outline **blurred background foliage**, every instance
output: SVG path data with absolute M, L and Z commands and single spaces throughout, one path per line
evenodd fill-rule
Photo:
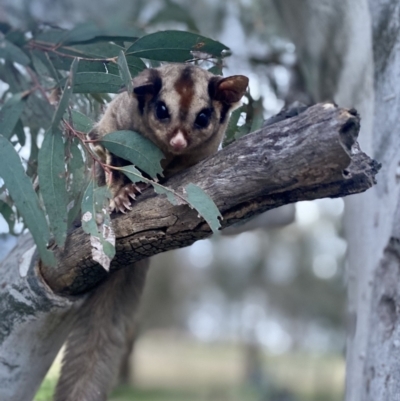
M 266 213 L 247 232 L 240 228 L 197 243 L 190 247 L 158 256 L 154 259 L 132 343 L 134 351 L 122 367 L 120 381 L 123 385 L 116 390 L 112 400 L 188 400 L 332 401 L 342 399 L 344 381 L 345 313 L 344 264 L 346 244 L 341 235 L 342 199 L 302 203 Z M 67 28 L 90 22 L 103 26 L 124 27 L 146 33 L 167 29 L 190 30 L 218 40 L 231 48 L 232 56 L 224 60 L 224 74 L 244 74 L 249 76 L 251 100 L 259 121 L 276 113 L 285 105 L 294 101 L 313 102 L 304 77 L 296 62 L 295 48 L 282 31 L 276 12 L 269 0 L 201 0 L 195 2 L 164 0 L 99 0 L 92 2 L 57 0 L 0 0 L 0 20 L 20 29 L 33 29 L 42 23 Z M 35 399 L 39 401 L 50 400 L 60 364 L 57 360 Z M 0 258 L 4 257 L 15 242 L 5 222 L 0 221 Z

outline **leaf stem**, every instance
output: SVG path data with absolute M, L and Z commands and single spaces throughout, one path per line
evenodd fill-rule
M 111 62 L 117 64 L 118 56 L 106 58 L 95 58 L 85 57 L 67 54 L 57 50 L 61 45 L 49 46 L 42 42 L 33 40 L 28 43 L 29 48 L 40 50 L 46 52 L 50 52 L 58 55 L 64 57 L 71 58 L 75 58 L 77 57 L 82 60 L 89 61 L 97 61 L 105 63 Z M 67 47 L 69 46 L 64 46 L 63 48 L 68 50 L 69 49 L 78 53 L 76 49 Z

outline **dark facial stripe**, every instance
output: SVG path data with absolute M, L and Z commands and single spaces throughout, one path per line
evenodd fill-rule
M 229 104 L 223 103 L 222 104 L 220 119 L 220 124 L 222 124 L 224 123 L 231 106 Z
M 194 83 L 191 74 L 191 67 L 189 66 L 184 69 L 178 79 L 175 83 L 174 87 L 177 92 L 180 96 L 180 117 L 183 121 L 185 119 L 192 104 L 194 93 Z
M 157 96 L 161 89 L 162 85 L 162 80 L 160 76 L 158 71 L 153 69 L 148 69 L 150 70 L 145 70 L 148 75 L 147 80 L 143 84 L 138 86 L 139 87 L 134 88 L 134 93 L 136 94 L 138 102 L 138 106 L 139 112 L 143 115 L 146 103 L 146 101 L 153 99 Z

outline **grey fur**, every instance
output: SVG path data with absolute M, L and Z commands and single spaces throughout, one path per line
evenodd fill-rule
M 144 285 L 149 263 L 149 259 L 137 263 L 132 266 L 115 272 L 90 295 L 79 312 L 72 331 L 68 339 L 60 379 L 57 385 L 54 401 L 105 401 L 114 383 L 123 354 L 126 348 L 126 338 L 134 322 L 134 317 Z

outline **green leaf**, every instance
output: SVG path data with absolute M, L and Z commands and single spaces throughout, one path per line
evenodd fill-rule
M 20 48 L 24 46 L 25 45 L 27 41 L 25 37 L 24 32 L 16 30 L 12 30 L 5 35 L 5 39 L 7 39 L 7 40 L 15 45 Z
M 98 229 L 96 221 L 96 215 L 98 211 L 101 212 L 102 210 L 103 204 L 100 206 L 96 205 L 94 201 L 94 196 L 95 184 L 93 178 L 89 183 L 85 191 L 82 201 L 82 215 L 84 216 L 82 220 L 82 229 L 87 233 L 95 236 L 99 235 Z
M 86 60 L 80 59 L 78 67 L 78 73 L 89 72 L 93 72 L 108 73 L 114 75 L 119 75 L 119 71 L 117 63 L 110 61 L 90 60 Z M 142 71 L 147 68 L 145 63 L 139 58 L 134 56 L 127 56 L 126 58 L 128 65 L 129 70 L 132 76 L 135 76 Z M 72 60 L 70 57 L 60 56 L 56 54 L 50 54 L 50 59 L 54 65 L 55 68 L 66 71 L 70 69 L 71 64 Z
M 126 52 L 127 55 L 131 54 L 137 57 L 162 61 L 183 62 L 194 58 L 193 52 L 199 52 L 207 54 L 213 57 L 221 57 L 224 50 L 229 48 L 218 42 L 194 33 L 179 31 L 175 31 L 171 30 L 158 32 L 144 36 L 136 41 Z
M 3 217 L 7 223 L 9 228 L 9 233 L 14 234 L 15 219 L 15 215 L 11 207 L 5 202 L 1 200 L 0 201 L 0 213 Z
M 91 180 L 84 194 L 82 202 L 82 227 L 85 232 L 91 235 L 92 253 L 93 259 L 99 263 L 107 270 L 109 270 L 110 263 L 115 254 L 115 236 L 112 230 L 110 222 L 110 218 L 108 210 L 109 200 L 111 195 L 107 186 L 96 187 L 94 181 Z
M 169 188 L 157 183 L 154 181 L 144 177 L 140 171 L 133 166 L 125 166 L 116 169 L 124 174 L 134 183 L 143 182 L 153 186 L 155 193 L 166 195 L 171 204 L 176 205 L 180 203 L 185 202 L 185 199 L 181 199 L 179 202 L 179 195 L 173 190 Z
M 140 171 L 134 166 L 132 165 L 128 165 L 130 166 L 126 166 L 118 168 L 118 170 L 122 172 L 134 183 L 143 182 L 151 184 L 154 182 L 144 177 Z
M 36 50 L 31 51 L 31 56 L 34 67 L 39 76 L 47 76 L 52 78 L 58 82 L 60 75 L 57 71 L 50 58 L 48 53 Z M 72 63 L 70 59 L 67 70 L 69 70 Z
M 186 194 L 187 194 L 186 198 L 191 207 L 195 209 L 206 221 L 214 233 L 218 232 L 218 230 L 221 226 L 218 217 L 223 218 L 214 202 L 209 196 L 206 192 L 205 192 L 199 187 L 191 183 L 185 187 Z
M 155 192 L 158 194 L 162 195 L 166 195 L 169 202 L 173 205 L 178 205 L 182 203 L 182 200 L 179 200 L 179 198 L 177 198 L 177 194 L 172 190 L 167 187 L 161 185 L 153 182 L 152 184 Z
M 116 75 L 101 73 L 93 72 L 95 73 L 77 73 L 75 78 L 74 87 L 73 89 L 74 93 L 118 93 L 123 85 L 123 83 L 120 77 Z
M 67 207 L 68 197 L 66 187 L 66 180 L 64 148 L 62 133 L 58 128 L 54 130 L 49 129 L 46 133 L 38 157 L 39 161 L 38 170 L 40 190 L 49 220 L 51 230 L 55 238 L 56 243 L 62 247 L 65 243 L 67 227 Z
M 257 130 L 261 129 L 263 125 L 264 119 L 262 114 L 256 114 L 253 119 L 252 124 L 250 131 L 251 132 L 257 131 Z
M 128 65 L 124 52 L 121 49 L 118 59 L 118 64 L 120 76 L 128 92 L 129 93 L 133 93 L 133 86 L 132 79 Z
M 212 67 L 208 69 L 208 71 L 215 75 L 223 75 L 223 65 L 222 61 L 219 60 L 218 64 L 217 64 Z
M 139 73 L 147 68 L 146 64 L 139 58 L 131 55 L 125 55 L 125 57 L 127 61 L 129 70 L 131 75 L 134 76 L 138 75 Z M 109 70 L 110 73 L 113 73 L 110 69 Z
M 71 225 L 80 212 L 83 193 L 83 188 L 85 187 L 86 177 L 86 167 L 82 155 L 82 153 L 78 145 L 79 143 L 78 139 L 74 139 L 68 145 L 67 151 L 71 157 L 68 160 L 68 169 L 67 167 L 68 175 L 68 200 L 69 202 L 67 206 L 68 214 L 68 227 Z
M 157 174 L 162 175 L 162 168 L 160 163 L 164 156 L 160 149 L 152 142 L 148 139 L 133 131 L 123 130 L 125 131 L 116 131 L 106 135 L 102 139 L 100 143 L 112 153 L 124 159 L 129 161 L 136 166 L 155 179 Z
M 0 175 L 4 181 L 10 195 L 14 202 L 26 225 L 30 231 L 35 241 L 42 260 L 46 265 L 55 266 L 55 259 L 53 253 L 46 248 L 50 237 L 50 233 L 44 213 L 40 207 L 38 198 L 34 191 L 30 180 L 25 173 L 20 160 L 19 156 L 9 141 L 0 134 Z
M 49 71 L 45 64 L 44 64 L 42 60 L 44 55 L 42 52 L 38 51 L 31 51 L 30 53 L 34 70 L 40 78 L 47 76 L 49 76 Z
M 18 120 L 18 121 L 15 127 L 14 131 L 17 136 L 19 144 L 22 146 L 24 146 L 26 141 L 26 137 L 24 129 L 24 127 L 21 120 Z
M 242 106 L 232 112 L 231 116 L 229 120 L 227 129 L 226 130 L 224 139 L 223 143 L 223 147 L 224 147 L 235 141 L 235 137 L 238 131 L 239 131 L 238 122 L 240 118 L 241 113 L 245 111 L 245 108 Z
M 4 38 L 0 37 L 0 58 L 4 58 L 4 59 L 9 61 L 18 63 L 25 66 L 29 64 L 30 60 L 28 56 L 18 47 L 3 37 Z
M 72 120 L 72 124 L 75 129 L 76 130 L 82 132 L 87 133 L 93 128 L 94 124 L 94 122 L 88 117 L 80 112 L 76 110 L 72 110 L 71 112 Z M 64 119 L 69 121 L 70 119 L 69 113 L 65 113 L 64 115 Z
M 23 115 L 23 120 L 29 122 L 30 130 L 38 130 L 49 127 L 53 118 L 54 112 L 54 107 L 47 101 L 40 97 L 36 93 L 29 96 Z
M 113 43 L 105 42 L 99 42 L 101 43 L 87 44 L 80 44 L 69 46 L 62 46 L 57 49 L 58 54 L 63 54 L 71 56 L 89 58 L 103 59 L 103 61 L 108 59 L 117 58 L 121 49 L 122 50 L 124 48 Z
M 100 72 L 107 73 L 106 63 L 102 61 L 95 61 L 97 60 L 90 61 L 80 59 L 78 67 L 78 73 L 83 72 Z M 61 70 L 66 71 L 70 70 L 73 59 L 70 57 L 61 56 L 57 54 L 50 53 L 49 58 L 52 63 L 57 70 Z
M 51 131 L 55 132 L 64 114 L 66 109 L 68 106 L 70 97 L 72 93 L 74 84 L 74 77 L 76 73 L 78 65 L 78 59 L 75 59 L 71 66 L 70 74 L 65 84 L 64 90 L 63 92 L 56 111 L 54 114 L 51 125 Z
M 34 128 L 31 128 L 30 133 L 31 131 L 31 145 L 30 154 L 27 166 L 26 173 L 29 177 L 32 177 L 36 175 L 37 171 L 38 157 L 39 149 L 37 144 L 38 134 L 38 129 Z
M 23 98 L 23 94 L 19 93 L 14 95 L 9 99 L 5 103 L 0 110 L 0 134 L 9 139 L 10 139 L 18 122 L 26 104 L 26 100 Z
M 21 70 L 17 69 L 11 61 L 6 60 L 4 64 L 0 62 L 0 79 L 7 83 L 9 86 L 9 91 L 13 93 L 22 92 L 28 91 L 31 87 L 30 81 L 29 83 L 26 74 L 22 74 Z

